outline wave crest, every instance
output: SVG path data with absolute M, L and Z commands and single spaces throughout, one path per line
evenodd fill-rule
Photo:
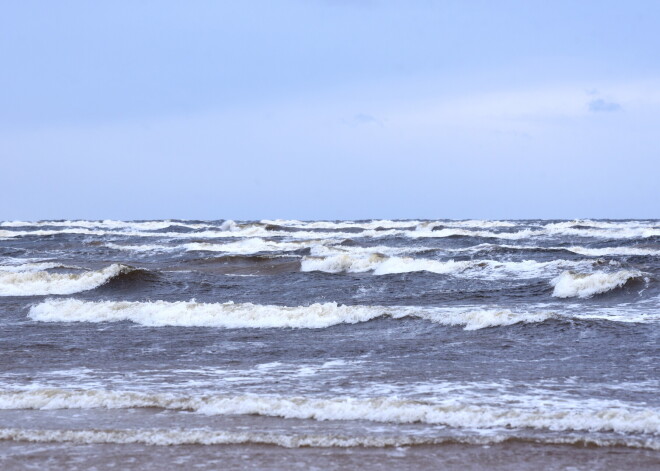
M 508 310 L 449 307 L 445 308 L 400 306 L 387 307 L 381 306 L 351 306 L 328 303 L 293 307 L 266 305 L 224 303 L 170 302 L 161 301 L 147 302 L 117 302 L 109 301 L 93 302 L 70 299 L 57 300 L 47 300 L 30 308 L 29 317 L 36 321 L 49 322 L 106 322 L 129 321 L 148 326 L 188 326 L 234 328 L 324 328 L 340 324 L 354 324 L 385 316 L 397 319 L 407 317 L 423 319 L 442 325 L 462 325 L 467 331 L 489 327 L 510 325 L 522 322 L 542 322 L 557 315 L 551 312 L 515 312 Z
M 116 277 L 134 271 L 133 267 L 121 264 L 113 264 L 100 270 L 77 273 L 51 273 L 47 271 L 28 269 L 24 271 L 0 271 L 0 296 L 28 296 L 51 295 L 66 295 L 94 289 L 106 283 Z M 46 268 L 54 268 L 52 265 Z
M 372 253 L 358 253 L 342 253 L 323 257 L 311 256 L 305 256 L 301 262 L 301 271 L 305 272 L 314 271 L 320 271 L 330 273 L 359 273 L 372 271 L 374 275 L 382 275 L 425 271 L 438 274 L 447 274 L 490 279 L 496 279 L 504 277 L 512 277 L 524 279 L 543 276 L 549 273 L 556 274 L 560 270 L 568 268 L 590 268 L 594 262 L 588 261 L 555 260 L 548 262 L 539 262 L 532 260 L 525 260 L 517 262 L 490 260 L 466 260 L 462 261 L 448 260 L 444 261 L 420 258 L 388 256 L 378 252 Z
M 570 271 L 565 271 L 550 282 L 554 287 L 553 296 L 561 298 L 577 297 L 582 298 L 587 298 L 613 290 L 621 287 L 630 281 L 641 277 L 643 273 L 636 271 L 623 270 L 611 273 L 599 272 L 588 274 L 578 273 Z

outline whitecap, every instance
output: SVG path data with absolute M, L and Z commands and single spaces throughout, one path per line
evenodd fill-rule
M 588 269 L 594 264 L 590 261 L 555 260 L 547 262 L 539 262 L 532 260 L 526 260 L 515 262 L 491 260 L 443 261 L 420 258 L 387 256 L 381 253 L 357 252 L 348 252 L 324 257 L 312 256 L 305 256 L 301 262 L 301 271 L 305 272 L 316 271 L 331 273 L 359 273 L 372 271 L 374 275 L 383 275 L 426 271 L 432 273 L 486 279 L 498 279 L 510 277 L 523 279 L 540 277 L 555 274 L 559 271 L 569 268 L 575 269 L 579 268 Z
M 25 271 L 0 271 L 0 296 L 25 296 L 70 294 L 95 289 L 118 275 L 132 271 L 133 268 L 120 264 L 113 264 L 100 270 L 90 271 L 79 273 L 51 273 L 46 271 L 29 269 Z
M 324 328 L 340 324 L 354 324 L 385 316 L 396 318 L 410 317 L 423 319 L 443 325 L 461 325 L 467 330 L 510 325 L 522 322 L 541 322 L 557 315 L 551 312 L 532 312 L 493 308 L 454 307 L 370 306 L 358 305 L 352 306 L 327 303 L 293 307 L 244 303 L 198 303 L 194 301 L 167 302 L 163 301 L 144 302 L 84 301 L 73 299 L 50 299 L 31 307 L 29 317 L 35 321 L 48 322 L 112 322 L 128 320 L 145 326 L 188 326 L 234 328 Z
M 613 290 L 621 287 L 631 280 L 642 276 L 642 273 L 637 271 L 623 270 L 612 273 L 600 272 L 586 274 L 569 271 L 564 272 L 550 282 L 554 287 L 553 296 L 561 298 L 575 297 L 586 298 Z

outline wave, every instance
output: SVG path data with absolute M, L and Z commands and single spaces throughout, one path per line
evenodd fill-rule
M 524 309 L 513 310 L 494 306 L 486 308 L 477 306 L 434 307 L 430 306 L 399 306 L 341 305 L 334 303 L 321 303 L 296 307 L 242 303 L 200 303 L 193 301 L 161 301 L 139 302 L 107 301 L 84 301 L 73 299 L 48 299 L 31 307 L 28 316 L 36 322 L 109 322 L 130 321 L 141 325 L 158 327 L 165 326 L 235 328 L 325 328 L 337 325 L 367 322 L 382 317 L 420 319 L 446 326 L 463 326 L 465 330 L 474 330 L 491 327 L 508 326 L 520 323 L 538 323 L 552 319 L 561 321 L 584 320 L 599 320 L 616 322 L 637 323 L 657 322 L 659 318 L 645 310 L 631 310 L 624 307 L 600 308 L 595 311 L 585 311 L 583 307 L 558 305 L 562 312 L 551 310 L 549 304 L 541 304 Z
M 270 241 L 258 238 L 250 238 L 234 242 L 222 244 L 203 242 L 195 242 L 178 245 L 163 245 L 153 244 L 129 245 L 110 243 L 105 244 L 105 246 L 112 249 L 138 252 L 160 252 L 193 251 L 220 252 L 239 255 L 247 255 L 256 254 L 260 252 L 283 252 L 301 250 L 316 242 L 312 241 L 309 245 L 304 242 L 295 242 L 287 243 Z
M 308 221 L 275 219 L 238 223 L 232 220 L 226 220 L 220 223 L 215 221 L 187 221 L 167 219 L 166 220 L 131 221 L 109 220 L 53 220 L 31 221 L 0 221 L 0 227 L 65 227 L 148 230 L 162 230 L 172 226 L 186 227 L 192 229 L 218 229 L 222 231 L 238 231 L 253 226 L 273 226 L 304 229 L 327 229 L 331 230 L 352 229 L 401 229 L 416 228 L 420 231 L 445 228 L 466 228 L 491 229 L 530 226 L 543 229 L 549 232 L 559 232 L 565 230 L 613 229 L 617 230 L 636 229 L 659 229 L 658 221 L 649 220 L 609 221 L 584 219 L 546 223 L 499 220 L 389 220 L 385 219 L 375 220 L 339 221 Z
M 119 221 L 45 222 L 35 223 L 9 222 L 1 223 L 5 228 L 25 228 L 29 230 L 0 230 L 0 238 L 9 238 L 25 236 L 48 236 L 62 234 L 75 234 L 95 236 L 117 236 L 187 238 L 284 237 L 295 239 L 305 239 L 363 237 L 375 238 L 393 236 L 420 238 L 473 237 L 513 240 L 567 236 L 594 238 L 625 239 L 647 238 L 660 236 L 660 227 L 656 224 L 631 222 L 618 224 L 605 222 L 597 225 L 587 225 L 570 222 L 525 225 L 507 221 L 376 221 L 363 222 L 355 221 L 334 222 L 268 221 L 239 223 L 229 220 L 222 223 L 189 223 L 168 220 L 168 221 L 125 222 Z M 194 232 L 164 232 L 168 227 L 183 226 Z M 44 228 L 34 230 L 33 226 Z M 51 229 L 52 225 L 61 229 Z M 336 232 L 343 230 L 353 232 Z
M 127 320 L 147 326 L 197 326 L 235 328 L 278 328 L 283 327 L 306 328 L 321 328 L 343 323 L 354 323 L 363 322 L 387 314 L 385 309 L 365 306 L 345 306 L 334 303 L 314 304 L 309 306 L 289 307 L 268 305 L 223 303 L 198 303 L 193 301 L 167 302 L 163 301 L 145 302 L 89 302 L 70 299 L 63 300 L 48 300 L 31 308 L 29 314 L 33 320 L 48 322 L 99 322 Z
M 440 229 L 431 230 L 425 226 L 420 226 L 417 230 L 405 232 L 407 236 L 415 238 L 427 237 L 431 238 L 452 237 L 471 237 L 492 238 L 514 240 L 540 238 L 544 237 L 573 236 L 591 238 L 624 239 L 630 239 L 647 238 L 660 236 L 660 228 L 652 227 L 639 227 L 606 229 L 583 227 L 554 227 L 550 226 L 524 229 L 513 232 L 498 232 L 482 230 L 475 230 L 444 227 Z
M 318 448 L 341 448 L 370 447 L 375 448 L 453 444 L 478 445 L 491 445 L 511 442 L 608 447 L 618 446 L 656 450 L 660 450 L 660 441 L 647 438 L 611 438 L 602 438 L 573 436 L 532 438 L 516 436 L 511 434 L 438 437 L 413 435 L 393 436 L 359 436 L 324 434 L 311 434 L 247 432 L 234 432 L 204 428 L 142 429 L 85 430 L 0 428 L 0 440 L 46 443 L 105 444 L 141 444 L 155 446 L 194 445 L 224 445 L 237 444 L 272 445 L 288 448 L 313 447 Z
M 155 237 L 173 239 L 207 239 L 260 237 L 264 238 L 277 237 L 285 237 L 291 239 L 344 239 L 352 237 L 362 237 L 379 238 L 408 233 L 406 231 L 392 230 L 366 230 L 358 233 L 352 232 L 281 231 L 272 231 L 263 226 L 252 224 L 247 224 L 243 226 L 219 228 L 221 230 L 205 230 L 194 232 L 159 232 L 137 231 L 116 231 L 101 229 L 73 228 L 64 228 L 57 230 L 47 229 L 16 231 L 0 230 L 0 238 L 32 237 L 37 236 L 42 237 L 68 234 L 94 236 L 127 237 Z
M 483 231 L 454 228 L 438 230 L 422 229 L 409 230 L 399 229 L 366 229 L 356 232 L 321 232 L 304 228 L 295 231 L 287 230 L 271 230 L 266 226 L 258 224 L 248 224 L 238 225 L 234 223 L 195 232 L 154 232 L 135 230 L 112 230 L 105 228 L 65 227 L 58 229 L 43 229 L 18 231 L 8 230 L 0 230 L 0 238 L 10 238 L 32 236 L 44 237 L 65 234 L 71 234 L 95 236 L 115 236 L 179 238 L 220 238 L 255 237 L 285 237 L 293 239 L 317 239 L 361 237 L 378 238 L 393 236 L 404 236 L 414 238 L 478 237 L 508 239 L 521 239 L 544 233 L 540 230 L 527 229 L 517 232 L 501 232 Z
M 217 244 L 204 242 L 194 243 L 189 243 L 182 246 L 188 251 L 200 251 L 223 252 L 235 254 L 253 254 L 261 252 L 284 252 L 301 250 L 318 244 L 331 242 L 331 240 L 309 240 L 302 242 L 278 242 L 262 239 L 264 238 L 249 238 L 240 241 L 222 244 Z
M 520 224 L 511 221 L 497 220 L 442 220 L 440 221 L 424 221 L 417 225 L 417 230 L 441 229 L 443 227 L 456 227 L 461 228 L 465 227 L 470 228 L 507 228 L 516 227 Z
M 660 256 L 660 249 L 641 247 L 607 247 L 593 248 L 581 246 L 568 246 L 564 247 L 558 246 L 545 246 L 513 245 L 485 243 L 468 247 L 452 249 L 445 249 L 453 253 L 466 253 L 471 254 L 483 252 L 508 252 L 513 251 L 550 252 L 568 252 L 580 255 L 597 257 L 610 256 Z
M 658 228 L 658 221 L 648 220 L 631 220 L 609 221 L 586 219 L 577 219 L 575 220 L 558 222 L 556 223 L 549 223 L 544 226 L 548 229 L 555 230 L 588 227 L 606 229 L 617 229 L 640 228 Z
M 329 257 L 345 255 L 352 257 L 369 257 L 375 254 L 390 257 L 388 256 L 416 253 L 431 252 L 439 250 L 433 247 L 389 246 L 380 245 L 378 246 L 365 246 L 365 247 L 354 245 L 349 242 L 345 241 L 341 244 L 331 245 L 320 242 L 310 247 L 310 256 L 315 257 Z
M 543 229 L 524 229 L 520 231 L 512 232 L 498 232 L 479 230 L 473 230 L 457 228 L 444 228 L 437 230 L 424 226 L 420 226 L 414 231 L 406 231 L 405 235 L 412 238 L 435 238 L 458 237 L 473 237 L 488 238 L 509 239 L 513 240 L 529 238 L 544 234 Z
M 381 253 L 394 254 L 424 252 L 437 250 L 431 247 L 404 247 L 382 246 L 369 247 L 349 246 L 341 246 L 347 240 L 335 239 L 316 239 L 282 242 L 253 237 L 226 243 L 196 242 L 186 243 L 179 245 L 167 245 L 149 244 L 135 245 L 108 243 L 104 244 L 108 248 L 119 250 L 142 252 L 166 252 L 183 251 L 220 252 L 235 255 L 251 255 L 263 252 L 292 252 L 309 249 L 311 255 L 316 256 L 334 255 L 343 253 L 364 254 L 376 252 Z
M 623 239 L 634 239 L 655 237 L 660 236 L 660 228 L 653 226 L 625 226 L 606 228 L 576 227 L 556 225 L 548 225 L 543 229 L 546 234 L 552 236 L 572 236 L 592 238 Z
M 660 249 L 655 249 L 639 247 L 614 247 L 592 248 L 574 246 L 568 247 L 564 249 L 581 255 L 590 256 L 621 256 L 619 255 L 628 256 L 660 256 Z
M 123 235 L 124 233 L 111 232 L 103 230 L 95 230 L 83 228 L 64 228 L 60 230 L 43 230 L 21 231 L 16 231 L 0 230 L 0 238 L 10 238 L 30 236 L 49 236 L 63 234 L 74 234 L 85 235 L 102 236 L 112 234 L 118 235 Z M 157 232 L 151 235 L 158 235 Z
M 28 296 L 51 295 L 66 295 L 94 289 L 106 283 L 112 279 L 135 270 L 134 268 L 120 264 L 113 264 L 103 269 L 78 273 L 52 273 L 45 271 L 28 269 L 24 271 L 0 271 L 0 296 Z M 52 265 L 46 268 L 54 268 Z
M 586 298 L 622 287 L 631 280 L 640 279 L 643 273 L 636 271 L 623 270 L 611 273 L 599 272 L 589 274 L 577 273 L 570 271 L 565 271 L 550 282 L 554 287 L 553 296 L 561 298 L 575 297 Z
M 423 319 L 443 325 L 463 325 L 467 331 L 488 327 L 512 325 L 521 322 L 541 322 L 560 315 L 550 312 L 517 312 L 506 309 L 486 309 L 462 307 L 426 307 L 396 306 L 392 307 L 359 305 L 355 306 L 339 305 L 335 303 L 314 304 L 307 306 L 288 307 L 284 306 L 225 303 L 198 303 L 194 301 L 167 302 L 163 301 L 143 302 L 124 302 L 104 301 L 94 302 L 71 299 L 54 300 L 50 299 L 31 307 L 29 313 L 30 319 L 43 322 L 105 322 L 130 321 L 147 326 L 187 326 L 237 328 L 324 328 L 341 324 L 355 324 L 386 316 L 397 319 L 407 317 Z
M 169 252 L 182 250 L 182 247 L 178 246 L 170 246 L 150 244 L 134 245 L 125 244 L 105 243 L 105 247 L 116 250 L 128 251 L 137 252 Z
M 410 399 L 388 396 L 366 398 L 350 396 L 325 397 L 264 395 L 187 394 L 159 392 L 98 390 L 94 389 L 76 390 L 51 388 L 40 389 L 0 391 L 0 409 L 37 409 L 44 410 L 104 408 L 111 409 L 154 408 L 189 411 L 211 416 L 220 415 L 254 415 L 323 421 L 334 420 L 344 421 L 365 420 L 375 422 L 400 424 L 419 423 L 460 428 L 482 429 L 505 428 L 522 429 L 526 428 L 556 431 L 635 433 L 642 434 L 660 435 L 660 410 L 614 401 L 594 401 L 583 403 L 577 408 L 574 404 L 548 398 L 533 406 L 523 405 L 528 397 L 522 396 L 511 405 L 494 404 L 462 401 L 452 397 L 446 399 L 438 398 L 431 402 L 420 399 Z
M 433 221 L 411 220 L 376 220 L 354 221 L 311 221 L 289 220 L 276 219 L 278 220 L 261 220 L 260 223 L 268 225 L 286 227 L 309 229 L 328 229 L 332 230 L 351 229 L 405 229 L 430 230 L 438 226 L 452 227 L 485 228 L 516 227 L 519 224 L 509 221 L 479 220 L 439 220 Z
M 13 259 L 15 260 L 3 260 L 3 263 L 12 263 L 8 265 L 0 265 L 0 277 L 2 272 L 10 272 L 15 273 L 40 271 L 57 268 L 66 268 L 77 269 L 78 267 L 62 265 L 60 263 L 43 261 L 37 262 L 19 263 L 23 260 Z
M 430 247 L 365 246 L 367 247 L 338 245 L 342 239 L 336 238 L 284 241 L 275 241 L 257 237 L 250 237 L 245 239 L 227 243 L 195 242 L 173 245 L 146 244 L 138 245 L 106 243 L 106 247 L 118 250 L 142 252 L 196 251 L 220 252 L 247 255 L 262 252 L 286 252 L 311 249 L 311 256 L 321 257 L 344 254 L 361 255 L 376 253 L 388 255 L 406 254 L 444 250 L 451 253 L 462 253 L 473 254 L 483 252 L 517 252 L 521 251 L 540 252 L 563 252 L 593 257 L 614 256 L 660 256 L 660 249 L 641 247 L 610 247 L 594 248 L 579 246 L 540 246 L 496 244 L 486 243 L 468 247 L 452 249 L 442 249 Z
M 260 223 L 266 225 L 306 229 L 327 229 L 331 230 L 352 229 L 376 229 L 380 228 L 389 229 L 396 229 L 413 228 L 422 222 L 418 220 L 379 220 L 357 221 L 311 221 L 289 220 L 275 219 L 277 220 L 261 220 Z
M 0 223 L 0 227 L 68 227 L 117 229 L 150 230 L 160 230 L 175 226 L 197 229 L 213 227 L 212 225 L 205 223 L 190 223 L 181 221 L 169 220 L 135 221 L 101 220 L 96 221 L 86 220 L 54 220 L 52 221 L 38 221 L 34 222 L 26 221 L 6 221 Z
M 425 271 L 438 274 L 448 274 L 460 276 L 494 279 L 505 277 L 513 277 L 525 279 L 539 277 L 568 268 L 588 268 L 592 266 L 592 261 L 582 261 L 556 260 L 546 262 L 539 262 L 532 260 L 526 260 L 518 262 L 511 262 L 491 260 L 443 261 L 429 259 L 405 257 L 389 257 L 380 253 L 368 253 L 364 255 L 345 253 L 325 257 L 305 256 L 301 262 L 301 271 L 305 272 L 316 271 L 331 273 L 358 273 L 372 271 L 374 275 L 382 275 Z

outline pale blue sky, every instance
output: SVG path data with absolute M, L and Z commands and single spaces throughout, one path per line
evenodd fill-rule
M 0 19 L 0 219 L 84 218 L 105 219 L 196 218 L 211 219 L 296 218 L 305 219 L 404 218 L 493 218 L 660 217 L 660 1 L 311 1 L 43 1 L 4 2 Z

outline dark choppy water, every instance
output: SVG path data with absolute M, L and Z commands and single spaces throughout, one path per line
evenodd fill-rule
M 582 463 L 639 462 L 640 467 L 657 465 L 660 446 L 659 346 L 660 298 L 660 221 L 385 221 L 333 222 L 268 221 L 239 223 L 222 221 L 60 221 L 0 222 L 0 457 L 15 468 L 31 461 L 40 467 L 75 467 L 120 446 L 129 454 L 168 458 L 188 467 L 198 455 L 212 468 L 218 456 L 260 464 L 264 454 L 290 460 L 294 449 L 322 467 L 347 466 L 369 450 L 368 455 L 425 466 L 441 465 L 449 452 L 487 468 L 508 453 L 515 457 L 546 446 L 557 457 L 590 455 Z M 491 454 L 472 459 L 474 445 L 494 447 Z M 147 466 L 138 460 L 123 465 Z

